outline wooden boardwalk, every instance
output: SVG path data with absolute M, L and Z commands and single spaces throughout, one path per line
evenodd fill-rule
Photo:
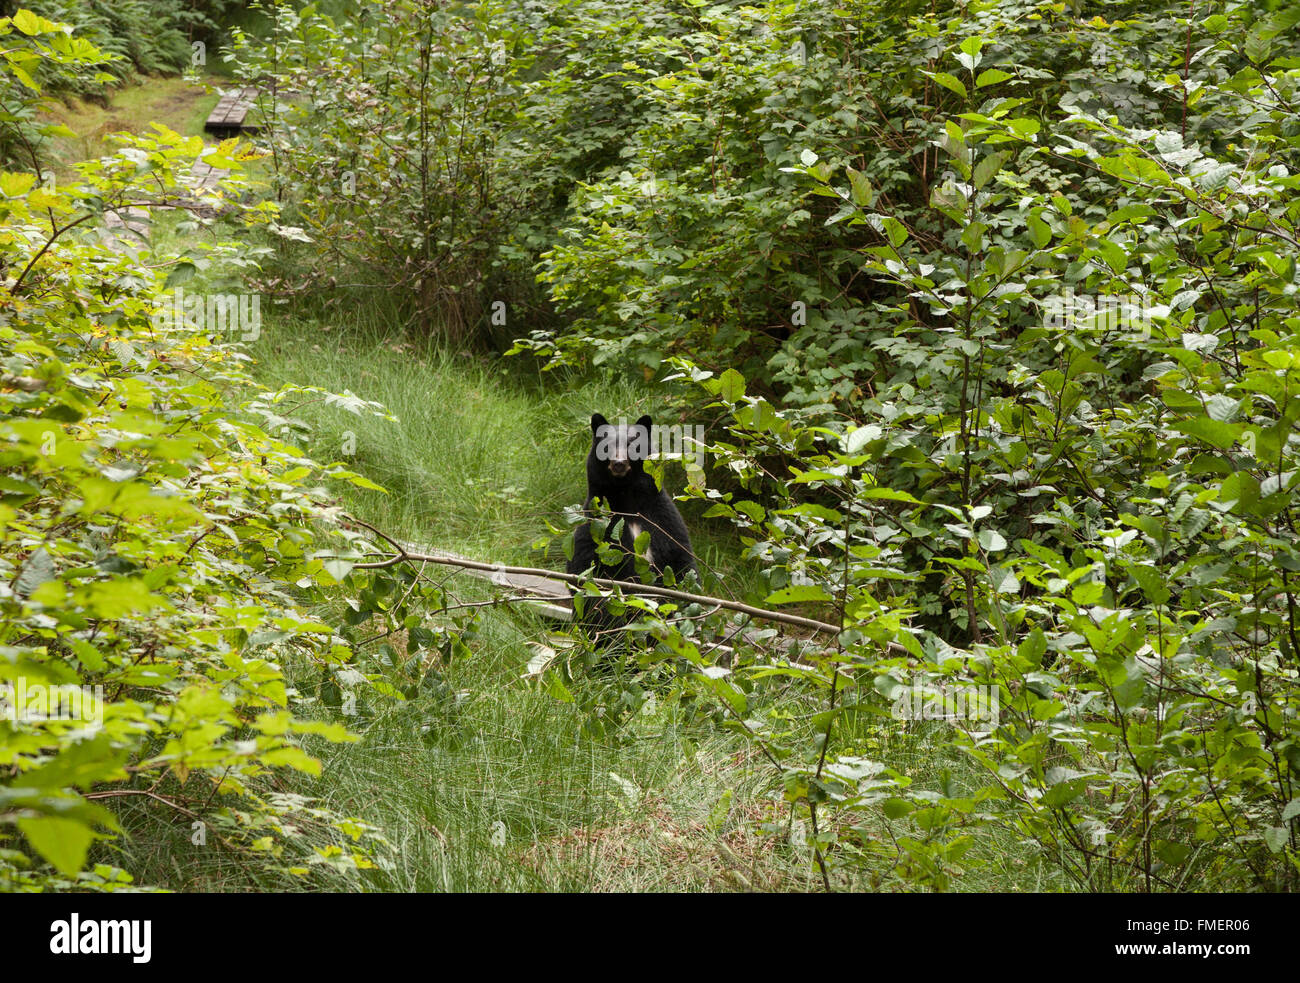
M 246 122 L 246 118 L 257 97 L 257 89 L 250 87 L 245 87 L 223 94 L 205 123 L 205 131 L 223 138 L 237 135 L 242 132 L 257 132 L 261 127 Z
M 97 230 L 102 240 L 119 251 L 133 253 L 150 246 L 151 216 L 148 208 L 136 206 L 105 209 L 102 224 Z M 210 195 L 217 189 L 219 181 L 230 173 L 225 169 L 215 168 L 200 159 L 180 181 L 185 189 L 170 200 L 180 207 L 189 207 L 200 216 L 211 217 L 216 214 L 216 206 L 201 203 L 196 195 Z

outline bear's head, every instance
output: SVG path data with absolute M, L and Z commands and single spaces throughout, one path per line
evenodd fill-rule
M 643 416 L 631 425 L 622 420 L 615 424 L 610 424 L 602 414 L 596 413 L 590 418 L 593 437 L 592 451 L 589 457 L 589 470 L 619 481 L 643 473 L 643 462 L 651 455 L 651 435 L 652 421 L 649 415 Z

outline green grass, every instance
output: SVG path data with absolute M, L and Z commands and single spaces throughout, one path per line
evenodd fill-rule
M 553 627 L 522 612 L 486 612 L 469 658 L 438 666 L 440 693 L 405 703 L 365 702 L 358 716 L 342 718 L 362 739 L 354 744 L 307 743 L 324 765 L 321 779 L 282 775 L 275 785 L 377 826 L 394 847 L 386 864 L 368 876 L 375 890 L 643 891 L 724 889 L 735 886 L 815 888 L 805 857 L 754 832 L 772 776 L 767 765 L 724 733 L 689 723 L 678 706 L 661 705 L 635 720 L 613 741 L 583 735 L 584 713 L 521 678 L 532 649 Z M 311 402 L 285 412 L 310 424 L 300 444 L 319 459 L 341 458 L 346 430 L 356 435 L 352 466 L 388 487 L 390 494 L 357 493 L 348 508 L 392 534 L 483 558 L 538 562 L 529 547 L 561 507 L 583 500 L 590 409 L 634 416 L 654 406 L 645 388 L 618 380 L 541 386 L 510 374 L 514 367 L 454 354 L 419 353 L 373 324 L 327 330 L 323 322 L 268 318 L 263 336 L 251 348 L 263 382 L 317 385 L 385 402 L 398 424 Z M 328 874 L 303 883 L 243 868 L 221 849 L 191 845 L 188 821 L 159 824 L 167 808 L 148 800 L 124 803 L 128 833 L 114 862 L 135 872 L 139 881 L 181 890 L 235 890 L 331 886 Z M 311 700 L 319 680 L 313 667 L 289 662 L 285 665 L 300 694 L 299 712 L 329 715 Z M 487 597 L 481 581 L 458 579 L 448 585 L 459 600 Z M 728 789 L 737 799 L 731 817 L 710 825 L 709 816 Z M 384 657 L 374 644 L 362 650 L 363 663 L 373 666 Z M 572 682 L 575 687 L 608 685 L 605 677 Z M 325 830 L 306 830 L 312 842 L 327 843 Z
M 594 410 L 631 419 L 663 409 L 645 385 L 629 379 L 588 380 L 527 376 L 527 362 L 443 352 L 424 352 L 381 324 L 363 324 L 359 329 L 336 329 L 326 322 L 285 322 L 270 318 L 253 350 L 261 380 L 274 389 L 284 383 L 310 384 L 380 402 L 398 419 L 396 423 L 371 416 L 357 416 L 313 400 L 288 399 L 293 419 L 304 422 L 311 452 L 322 459 L 343 460 L 386 488 L 389 494 L 359 492 L 354 497 L 356 515 L 404 538 L 482 559 L 510 563 L 563 564 L 563 556 L 552 549 L 549 558 L 529 549 L 550 521 L 562 526 L 564 506 L 581 505 L 586 495 L 585 460 L 590 443 L 589 418 Z M 730 557 L 737 544 L 731 531 L 694 520 L 691 527 L 708 571 L 704 582 L 733 596 L 752 595 L 751 576 Z M 681 469 L 670 463 L 666 476 L 671 488 L 683 484 Z M 681 506 L 689 522 L 702 511 L 695 502 Z
M 325 769 L 319 781 L 295 780 L 297 790 L 381 828 L 394 847 L 391 863 L 369 877 L 378 890 L 526 891 L 815 890 L 821 886 L 809 856 L 780 832 L 788 818 L 772 766 L 731 734 L 689 719 L 681 706 L 666 702 L 638 715 L 614 741 L 584 735 L 582 711 L 520 678 L 533 651 L 529 641 L 546 641 L 555 628 L 519 611 L 488 610 L 467 659 L 438 666 L 439 693 L 404 705 L 370 704 L 347 722 L 363 739 L 350 746 L 311 742 Z M 292 406 L 289 416 L 306 424 L 298 439 L 319 460 L 344 459 L 390 493 L 347 492 L 347 508 L 392 535 L 482 559 L 560 567 L 563 557 L 538 557 L 529 547 L 566 505 L 582 502 L 591 410 L 633 417 L 656 408 L 653 391 L 627 378 L 538 380 L 520 363 L 418 349 L 392 328 L 396 316 L 379 304 L 354 306 L 352 317 L 270 317 L 252 350 L 263 383 L 313 385 L 382 402 L 399 422 L 355 415 L 315 400 Z M 883 760 L 925 784 L 947 767 L 960 779 L 970 768 L 946 747 L 942 728 L 922 726 L 911 731 L 866 715 L 848 715 L 840 737 L 853 751 Z M 1006 841 L 989 839 L 975 848 L 998 872 L 960 885 L 975 890 L 1042 889 L 1042 866 Z M 733 595 L 754 596 L 754 573 L 737 560 L 738 542 L 687 511 L 692 530 L 725 578 L 705 586 Z M 488 598 L 481 582 L 448 577 L 458 601 Z M 312 671 L 300 666 L 291 674 L 304 694 L 312 693 Z M 578 673 L 573 687 L 606 687 L 610 680 Z M 729 814 L 713 815 L 728 790 L 734 796 Z M 790 710 L 801 714 L 800 697 L 788 693 Z M 361 657 L 383 660 L 373 645 Z M 870 887 L 864 876 L 850 886 Z
M 51 159 L 59 181 L 75 177 L 73 163 L 106 155 L 116 149 L 107 137 L 115 132 L 148 133 L 150 122 L 162 123 L 184 136 L 201 135 L 207 117 L 220 96 L 181 77 L 169 76 L 148 79 L 145 83 L 107 90 L 107 105 L 75 97 L 49 105 L 43 114 L 49 121 L 62 123 L 75 133 L 74 137 L 55 137 L 43 151 Z M 225 79 L 209 76 L 205 81 L 211 85 L 229 84 Z
M 669 699 L 654 702 L 615 735 L 599 739 L 584 731 L 585 711 L 521 677 L 537 642 L 555 644 L 556 627 L 518 608 L 485 609 L 466 657 L 432 664 L 437 686 L 405 703 L 363 698 L 355 716 L 337 716 L 320 702 L 320 669 L 284 653 L 293 709 L 303 715 L 342 720 L 360 739 L 353 744 L 305 743 L 324 768 L 319 779 L 288 772 L 270 779 L 274 790 L 296 794 L 377 827 L 392 847 L 364 877 L 369 889 L 388 891 L 593 891 L 820 890 L 821 881 L 781 799 L 779 776 L 756 749 Z M 419 349 L 395 330 L 396 316 L 378 300 L 319 318 L 264 313 L 263 335 L 249 347 L 258 377 L 271 388 L 294 382 L 383 402 L 397 423 L 295 396 L 282 403 L 286 418 L 302 422 L 294 440 L 318 461 L 341 459 L 388 489 L 388 494 L 346 490 L 345 507 L 393 535 L 482 559 L 560 567 L 563 558 L 536 556 L 530 546 L 565 506 L 582 502 L 590 410 L 631 417 L 656 410 L 655 394 L 640 382 L 621 378 L 537 379 L 524 363 Z M 302 880 L 246 866 L 225 850 L 192 845 L 190 821 L 149 800 L 119 802 L 125 830 L 113 860 L 145 882 L 178 890 L 345 889 L 348 883 L 325 871 Z M 903 725 L 865 713 L 849 713 L 837 724 L 837 748 L 884 762 L 930 788 L 949 770 L 958 785 L 974 774 L 947 744 L 942 725 Z M 1042 890 L 1065 886 L 1011 836 L 984 834 L 970 852 L 989 866 L 954 883 L 959 890 Z M 727 526 L 719 529 L 687 510 L 693 536 L 708 547 L 725 579 L 707 588 L 752 599 L 754 581 Z M 759 708 L 779 703 L 794 727 L 808 728 L 815 708 L 792 687 L 763 695 Z M 578 667 L 569 683 L 576 697 L 618 692 L 617 675 L 587 674 Z M 837 871 L 836 886 L 871 890 L 873 873 L 888 878 L 890 860 Z M 483 582 L 438 571 L 454 601 L 489 598 Z M 867 813 L 868 835 L 887 846 L 897 831 L 880 814 Z M 384 666 L 384 648 L 372 642 L 357 657 L 367 672 Z M 318 615 L 338 625 L 346 588 Z M 303 830 L 308 842 L 323 847 L 333 840 L 326 828 Z
M 489 612 L 473 645 L 474 659 L 441 669 L 445 686 L 457 698 L 379 711 L 359 744 L 340 747 L 317 744 L 327 776 L 313 792 L 332 806 L 381 826 L 396 846 L 396 868 L 375 875 L 376 888 L 405 890 L 686 890 L 745 883 L 752 874 L 735 870 L 737 858 L 770 849 L 744 823 L 714 833 L 705 822 L 720 796 L 731 787 L 747 798 L 770 777 L 759 761 L 731 761 L 737 747 L 725 735 L 685 733 L 677 708 L 662 708 L 638 721 L 632 739 L 606 743 L 581 735 L 582 714 L 519 679 L 533 649 L 551 627 L 523 614 Z M 547 382 L 518 377 L 527 363 L 495 362 L 458 354 L 419 351 L 376 323 L 326 331 L 321 323 L 271 320 L 253 351 L 264 383 L 308 383 L 382 402 L 400 422 L 357 416 L 313 402 L 294 412 L 311 425 L 303 443 L 318 458 L 334 458 L 355 441 L 351 466 L 387 487 L 390 495 L 356 492 L 348 503 L 353 512 L 393 535 L 482 559 L 560 567 L 564 558 L 534 554 L 530 546 L 567 505 L 582 503 L 591 410 L 634 417 L 655 407 L 645 387 L 623 380 Z M 458 599 L 487 597 L 476 580 L 456 585 Z M 805 866 L 789 862 L 786 875 L 803 885 Z

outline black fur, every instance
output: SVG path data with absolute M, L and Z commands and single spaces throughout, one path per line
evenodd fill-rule
M 617 564 L 600 563 L 589 521 L 575 531 L 574 553 L 565 570 L 576 575 L 595 565 L 594 576 L 640 584 L 632 548 L 638 532 L 649 532 L 648 560 L 655 584 L 662 584 L 664 570 L 671 569 L 678 582 L 697 567 L 687 528 L 671 497 L 658 487 L 653 477 L 645 472 L 643 462 L 650 451 L 651 417 L 645 415 L 630 426 L 612 426 L 599 412 L 591 417 L 592 443 L 586 462 L 588 491 L 584 508 L 589 516 L 593 515 L 593 499 L 600 498 L 612 514 L 609 528 L 612 532 L 616 520 L 622 519 L 619 541 L 624 554 Z M 608 628 L 613 622 L 598 605 L 587 603 L 589 613 L 581 620 L 589 626 Z

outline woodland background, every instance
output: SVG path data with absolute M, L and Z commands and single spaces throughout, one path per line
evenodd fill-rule
M 0 721 L 0 882 L 6 889 L 1291 891 L 1300 886 L 1300 682 L 1297 677 L 1300 162 L 1300 7 L 1278 2 L 895 2 L 559 0 L 286 4 L 53 0 L 0 19 L 0 685 L 103 687 L 98 724 L 13 713 Z M 642 640 L 612 671 L 576 636 L 446 570 L 411 564 L 366 569 L 388 536 L 494 561 L 559 569 L 580 502 L 590 412 L 705 427 L 706 467 L 659 462 L 697 541 L 703 592 L 803 614 L 841 628 L 796 662 L 768 634 L 721 655 L 729 612 L 640 599 Z M 259 299 L 261 320 L 241 333 L 156 315 L 177 294 Z M 257 134 L 205 144 L 200 128 L 220 89 L 255 85 Z M 955 694 L 997 695 L 997 720 L 971 719 Z M 229 172 L 216 190 L 189 187 L 197 160 Z M 143 239 L 106 225 L 127 207 L 146 217 Z

